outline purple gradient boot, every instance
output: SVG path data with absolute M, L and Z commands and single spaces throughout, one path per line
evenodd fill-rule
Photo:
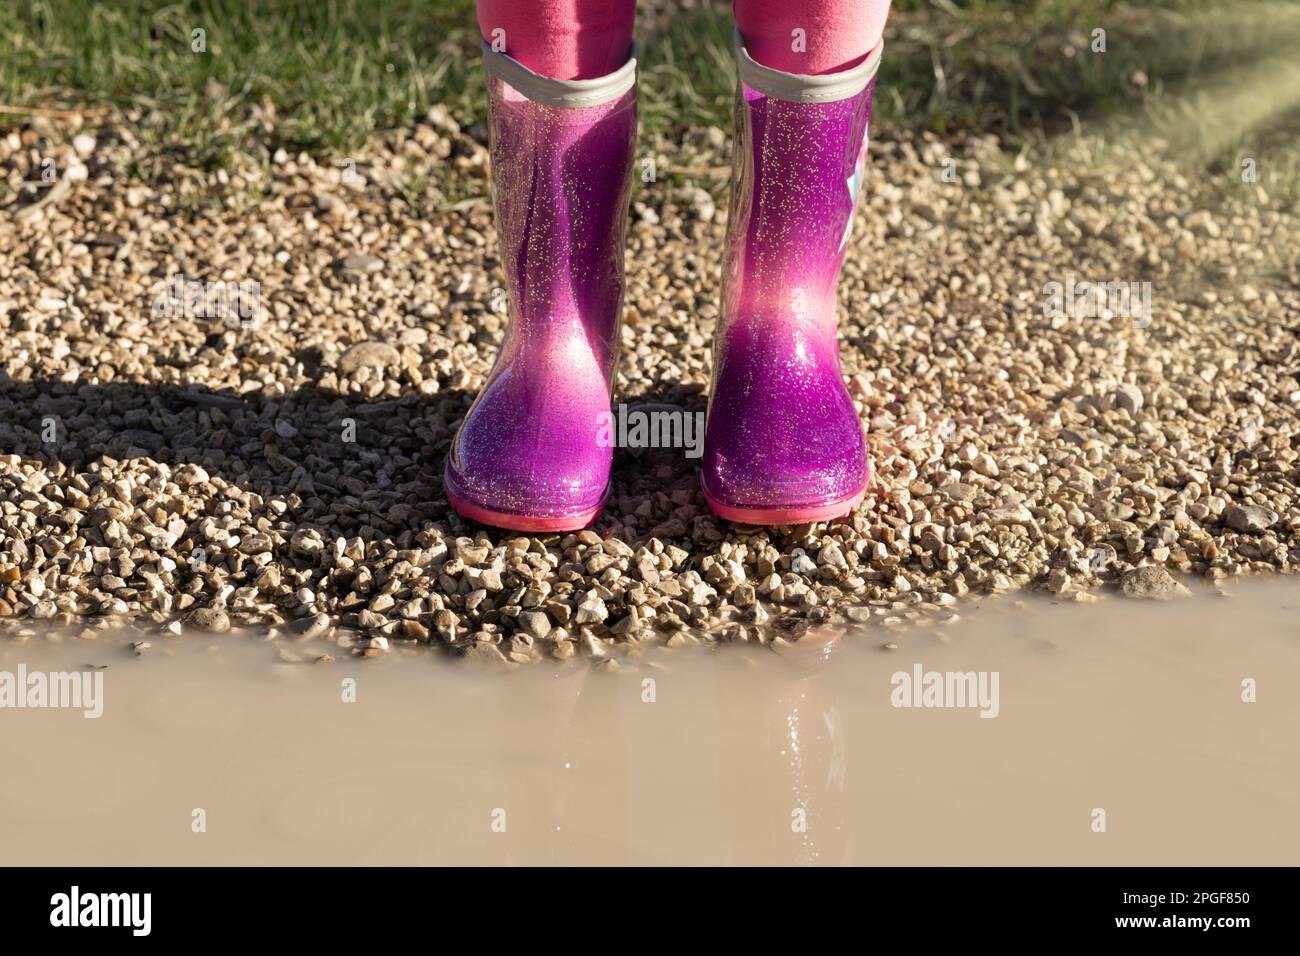
M 723 283 L 723 308 L 714 343 L 714 365 L 701 476 L 702 489 L 713 510 L 724 519 L 751 524 L 788 524 L 824 520 L 848 514 L 861 502 L 872 474 L 861 424 L 841 373 L 837 336 L 836 289 L 865 162 L 872 89 L 881 54 L 881 44 L 858 66 L 836 74 L 802 76 L 769 69 L 751 59 L 737 36 L 739 74 L 733 186 Z
M 604 78 L 564 81 L 541 76 L 485 44 L 494 200 L 509 301 L 509 326 L 489 378 L 458 431 L 446 463 L 444 483 L 448 499 L 460 516 L 498 527 L 528 531 L 561 531 L 583 528 L 596 518 L 608 497 L 612 449 L 601 437 L 610 409 L 624 288 L 623 251 L 636 129 L 636 59 Z

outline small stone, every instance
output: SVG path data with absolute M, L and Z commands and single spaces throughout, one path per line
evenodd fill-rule
M 1199 210 L 1187 216 L 1184 222 L 1185 227 L 1193 233 L 1210 238 L 1217 238 L 1220 234 L 1220 229 L 1209 210 Z
M 795 549 L 791 554 L 790 568 L 792 572 L 805 576 L 809 576 L 815 574 L 816 570 L 816 565 L 803 549 Z
M 1126 411 L 1131 415 L 1136 414 L 1143 407 L 1145 399 L 1141 388 L 1134 384 L 1122 384 L 1112 393 L 1115 406 Z
M 343 271 L 361 274 L 372 274 L 380 272 L 384 269 L 386 263 L 380 258 L 371 254 L 360 252 L 351 252 L 342 260 L 341 265 Z
M 392 346 L 381 342 L 367 341 L 353 345 L 340 357 L 338 365 L 339 371 L 348 376 L 355 374 L 360 368 L 386 369 L 400 364 L 400 353 Z
M 842 551 L 836 543 L 832 542 L 822 547 L 817 556 L 817 563 L 822 566 L 842 569 L 847 567 L 847 563 Z
M 314 529 L 302 529 L 294 533 L 290 541 L 290 548 L 293 553 L 306 556 L 315 556 L 323 551 L 324 545 L 319 532 Z
M 1127 597 L 1146 600 L 1168 600 L 1176 598 L 1190 596 L 1190 590 L 1172 576 L 1165 568 L 1158 566 L 1145 566 L 1127 571 L 1120 580 L 1120 591 Z
M 608 609 L 602 600 L 593 597 L 588 599 L 578 606 L 574 619 L 575 624 L 599 623 L 604 622 L 608 616 Z
M 202 607 L 193 610 L 186 621 L 189 625 L 203 631 L 211 633 L 224 633 L 229 631 L 231 627 L 230 621 L 226 612 L 220 608 Z
M 1033 514 L 1022 504 L 1016 503 L 1014 504 L 1004 505 L 989 512 L 989 520 L 997 524 L 1029 524 L 1033 522 Z
M 242 538 L 238 546 L 240 552 L 247 555 L 255 555 L 270 552 L 273 546 L 273 542 L 270 536 L 265 534 L 253 534 Z
M 42 600 L 33 605 L 29 612 L 29 616 L 34 619 L 47 619 L 52 618 L 58 613 L 58 609 L 55 603 L 49 600 Z
M 320 613 L 293 621 L 289 626 L 290 631 L 300 640 L 310 640 L 320 637 L 326 633 L 331 626 L 331 620 L 328 614 Z
M 535 638 L 540 639 L 544 638 L 552 631 L 552 624 L 548 615 L 544 611 L 533 610 L 520 613 L 518 620 L 521 629 Z
M 1261 532 L 1269 528 L 1280 519 L 1278 513 L 1264 507 L 1255 505 L 1231 505 L 1224 514 L 1224 519 L 1227 525 L 1234 530 L 1245 533 Z
M 495 644 L 484 642 L 473 644 L 466 652 L 464 658 L 470 665 L 487 669 L 508 669 L 515 666 L 505 656 Z
M 593 658 L 603 658 L 608 656 L 608 651 L 603 641 L 597 638 L 588 631 L 584 631 L 581 635 L 580 640 L 581 648 L 584 655 Z
M 435 633 L 446 643 L 455 643 L 457 636 L 457 618 L 450 610 L 442 609 L 435 613 L 433 623 Z
M 367 630 L 374 630 L 381 629 L 388 623 L 385 617 L 372 611 L 367 608 L 361 611 L 357 614 L 357 623 L 360 628 Z

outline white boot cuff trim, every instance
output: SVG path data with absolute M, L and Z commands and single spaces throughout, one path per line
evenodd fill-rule
M 739 30 L 734 33 L 740 79 L 749 87 L 769 97 L 792 102 L 809 103 L 835 102 L 855 96 L 862 91 L 876 74 L 882 58 L 883 42 L 878 43 L 860 64 L 838 73 L 819 75 L 808 75 L 783 72 L 761 65 L 749 55 Z
M 573 108 L 597 106 L 617 100 L 635 86 L 637 65 L 635 46 L 626 63 L 616 71 L 600 78 L 577 80 L 563 80 L 545 76 L 529 69 L 507 54 L 494 50 L 485 39 L 482 44 L 485 67 L 488 73 L 502 80 L 529 100 L 540 104 L 563 108 Z

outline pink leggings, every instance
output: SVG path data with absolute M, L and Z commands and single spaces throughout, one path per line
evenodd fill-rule
M 537 73 L 560 79 L 585 79 L 606 75 L 626 62 L 632 39 L 636 0 L 477 0 L 477 16 L 483 36 L 490 42 L 504 42 L 504 51 Z M 889 0 L 733 0 L 733 14 L 750 55 L 761 64 L 785 72 L 807 74 L 834 73 L 852 66 L 873 49 L 880 39 L 889 9 Z

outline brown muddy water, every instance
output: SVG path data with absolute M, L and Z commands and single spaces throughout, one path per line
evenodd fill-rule
M 1300 859 L 1300 580 L 1234 583 L 1230 599 L 1207 593 L 1166 605 L 1110 599 L 1091 605 L 989 599 L 952 625 L 897 634 L 878 628 L 833 639 L 816 631 L 785 655 L 760 647 L 654 650 L 616 674 L 567 663 L 485 674 L 419 649 L 363 660 L 334 649 L 335 663 L 285 663 L 278 644 L 243 636 L 149 637 L 153 646 L 138 658 L 126 648 L 129 637 L 0 642 L 0 858 L 7 864 L 1175 864 L 1296 864 Z M 62 671 L 102 687 L 88 719 L 82 709 L 12 706 L 23 687 L 33 703 L 32 675 Z

